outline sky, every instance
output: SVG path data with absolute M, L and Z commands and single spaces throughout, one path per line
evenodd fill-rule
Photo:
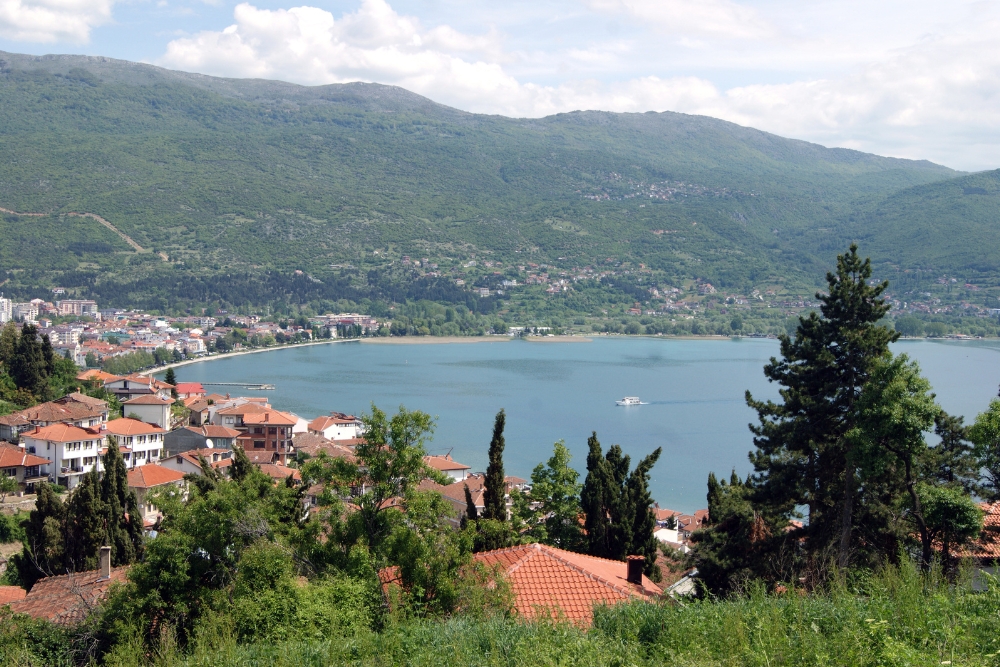
M 146 62 L 173 69 L 223 76 L 272 78 L 308 85 L 363 81 L 401 86 L 436 101 L 471 112 L 533 117 L 582 109 L 628 112 L 671 111 L 712 116 L 794 138 L 892 156 L 930 160 L 964 171 L 1000 168 L 1000 0 L 501 0 L 247 0 L 0 0 L 0 50 L 22 53 L 79 53 Z

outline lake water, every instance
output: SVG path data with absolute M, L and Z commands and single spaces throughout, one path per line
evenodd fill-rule
M 436 432 L 428 448 L 433 454 L 451 451 L 454 458 L 480 471 L 485 469 L 494 416 L 501 407 L 507 411 L 505 466 L 508 474 L 528 478 L 533 467 L 551 455 L 553 441 L 564 439 L 583 480 L 588 436 L 594 430 L 605 447 L 618 442 L 634 461 L 660 446 L 664 451 L 652 474 L 651 491 L 661 506 L 689 512 L 704 506 L 707 473 L 728 474 L 734 468 L 744 476 L 750 469 L 747 457 L 753 441 L 747 426 L 755 417 L 743 400 L 747 388 L 758 397 L 777 397 L 777 389 L 763 378 L 762 367 L 779 349 L 776 341 L 764 339 L 716 340 L 597 338 L 590 342 L 548 342 L 508 341 L 444 344 L 339 344 L 308 346 L 222 359 L 177 368 L 179 381 L 273 383 L 277 390 L 257 393 L 229 387 L 233 395 L 267 395 L 274 407 L 310 418 L 333 410 L 357 414 L 369 410 L 372 402 L 388 412 L 401 405 L 437 416 Z M 918 360 L 945 409 L 970 421 L 989 404 L 1000 382 L 1000 342 L 902 341 L 893 348 Z M 647 405 L 619 408 L 614 401 L 626 395 L 640 397 Z M 227 388 L 206 387 L 224 394 Z

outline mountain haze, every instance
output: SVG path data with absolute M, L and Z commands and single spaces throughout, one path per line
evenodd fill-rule
M 624 267 L 642 264 L 674 281 L 697 278 L 741 290 L 771 283 L 802 292 L 811 290 L 836 251 L 855 238 L 874 259 L 894 271 L 951 272 L 969 269 L 982 279 L 995 279 L 1000 250 L 982 241 L 1000 222 L 997 173 L 966 175 L 929 162 L 888 158 L 792 140 L 715 119 L 674 113 L 626 114 L 586 111 L 527 120 L 465 113 L 395 87 L 360 83 L 307 87 L 275 81 L 222 79 L 102 57 L 0 55 L 0 208 L 45 216 L 6 216 L 1 224 L 0 264 L 8 270 L 6 289 L 24 295 L 56 283 L 97 294 L 108 280 L 134 285 L 121 299 L 140 302 L 154 291 L 169 302 L 194 275 L 207 286 L 211 276 L 301 270 L 328 284 L 349 265 L 363 283 L 364 270 L 386 271 L 404 255 L 457 263 L 476 256 L 504 263 L 546 263 L 566 269 L 611 262 Z M 93 219 L 67 216 L 70 211 L 100 215 L 150 253 L 138 253 Z

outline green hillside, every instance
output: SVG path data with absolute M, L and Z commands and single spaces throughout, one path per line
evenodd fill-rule
M 0 53 L 0 208 L 48 214 L 42 217 L 5 215 L 0 253 L 8 294 L 28 297 L 56 284 L 118 304 L 168 308 L 176 301 L 263 304 L 279 296 L 301 302 L 316 298 L 464 300 L 454 289 L 455 276 L 481 281 L 484 261 L 497 262 L 505 275 L 520 275 L 516 266 L 536 262 L 561 271 L 590 266 L 632 276 L 645 265 L 652 283 L 679 285 L 696 278 L 740 292 L 770 286 L 783 293 L 806 294 L 845 239 L 860 238 L 878 260 L 920 269 L 948 270 L 973 263 L 988 267 L 995 251 L 973 240 L 997 220 L 997 195 L 963 195 L 971 187 L 996 192 L 996 175 L 965 176 L 933 163 L 886 158 L 782 138 L 714 119 L 673 113 L 623 114 L 578 111 L 535 120 L 463 113 L 402 90 L 370 83 L 307 87 L 270 81 L 220 79 L 109 59 L 74 56 L 37 57 Z M 404 255 L 430 259 L 444 276 L 420 278 L 399 262 Z M 137 252 L 92 219 L 66 216 L 70 212 L 90 212 L 105 218 L 147 252 Z M 475 257 L 478 268 L 463 267 Z

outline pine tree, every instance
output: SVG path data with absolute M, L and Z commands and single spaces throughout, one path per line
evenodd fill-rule
M 607 453 L 606 458 L 611 483 L 608 489 L 606 510 L 610 518 L 610 522 L 608 534 L 608 553 L 606 557 L 617 560 L 624 560 L 631 552 L 632 516 L 629 510 L 625 488 L 628 477 L 631 458 L 624 454 L 620 446 L 616 444 L 610 447 Z
M 851 537 L 856 527 L 854 513 L 858 489 L 857 464 L 850 440 L 844 436 L 852 427 L 850 421 L 853 407 L 869 375 L 871 364 L 888 352 L 888 344 L 898 338 L 898 334 L 877 323 L 890 309 L 881 296 L 888 283 L 868 284 L 872 273 L 870 261 L 859 258 L 856 245 L 852 245 L 848 253 L 838 256 L 836 273 L 827 273 L 828 294 L 818 294 L 822 313 L 800 318 L 795 337 L 781 336 L 781 360 L 773 358 L 764 370 L 768 379 L 781 385 L 782 402 L 757 401 L 747 392 L 747 404 L 756 410 L 761 424 L 751 427 L 757 451 L 750 455 L 756 471 L 754 501 L 767 506 L 767 513 L 789 516 L 798 505 L 808 508 L 808 522 L 802 531 L 807 554 L 814 557 L 835 551 L 839 566 L 847 566 L 851 550 Z
M 0 364 L 5 369 L 9 369 L 11 361 L 17 348 L 19 336 L 19 332 L 13 321 L 6 323 L 0 332 Z
M 483 518 L 502 522 L 507 520 L 506 495 L 506 480 L 502 456 L 505 445 L 503 433 L 505 425 L 505 412 L 502 408 L 496 415 L 492 438 L 488 453 L 489 461 L 484 482 L 484 509 L 482 514 Z
M 112 548 L 112 564 L 116 566 L 130 564 L 141 555 L 143 546 L 143 525 L 135 492 L 128 487 L 127 470 L 116 440 L 109 435 L 106 452 L 102 461 L 104 470 L 100 490 L 105 525 L 107 545 Z
M 629 532 L 628 541 L 629 546 L 628 555 L 641 555 L 645 557 L 644 573 L 655 582 L 660 580 L 660 571 L 656 564 L 658 552 L 658 541 L 654 535 L 656 524 L 655 514 L 652 508 L 653 500 L 649 491 L 648 484 L 651 470 L 660 457 L 662 449 L 659 448 L 641 460 L 631 474 L 626 484 L 627 519 L 624 528 Z
M 478 510 L 472 497 L 471 492 L 467 484 L 464 486 L 466 505 L 466 511 L 465 518 L 469 521 L 476 521 L 478 518 Z
M 45 377 L 50 377 L 55 372 L 55 353 L 49 336 L 46 334 L 41 336 L 40 350 L 43 363 L 43 373 Z

